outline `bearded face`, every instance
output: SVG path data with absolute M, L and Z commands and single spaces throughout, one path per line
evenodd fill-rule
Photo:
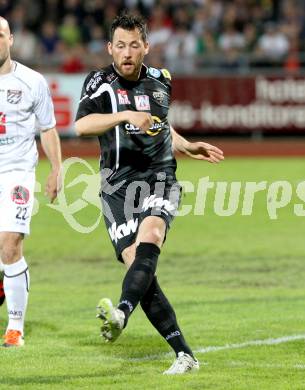
M 143 41 L 140 31 L 136 28 L 133 30 L 125 30 L 121 28 L 117 28 L 114 33 L 112 42 L 108 43 L 108 49 L 109 53 L 113 58 L 114 64 L 117 70 L 125 79 L 130 80 L 137 80 L 140 72 L 144 57 L 148 52 L 148 43 Z
M 10 61 L 10 49 L 13 43 L 13 37 L 11 33 L 10 32 L 9 26 L 6 20 L 5 19 L 0 17 L 0 68 L 8 61 Z

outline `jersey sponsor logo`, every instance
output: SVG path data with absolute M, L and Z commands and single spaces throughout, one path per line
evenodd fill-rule
M 161 104 L 164 102 L 165 98 L 165 93 L 162 91 L 154 91 L 153 94 L 154 99 Z
M 127 91 L 125 90 L 118 89 L 117 92 L 118 96 L 119 104 L 124 105 L 126 105 L 131 104 L 129 100 Z
M 19 205 L 23 205 L 28 203 L 29 199 L 29 190 L 26 188 L 20 185 L 16 185 L 11 192 L 11 198 L 13 202 Z
M 148 95 L 139 95 L 134 97 L 135 99 L 136 109 L 139 111 L 150 110 L 150 106 L 149 97 Z
M 160 118 L 156 116 L 152 116 L 152 118 L 154 122 L 150 129 L 145 132 L 146 134 L 151 136 L 155 136 L 160 133 L 165 126 L 165 122 L 160 120 Z M 127 134 L 144 134 L 144 132 L 139 128 L 129 123 L 126 123 L 125 126 L 124 125 Z
M 150 208 L 156 208 L 161 210 L 159 211 L 164 211 L 161 209 L 165 209 L 165 214 L 169 214 L 167 212 L 172 213 L 170 212 L 175 211 L 175 206 L 168 200 L 158 197 L 154 194 L 149 196 L 144 199 L 142 209 L 143 211 L 147 211 Z
M 100 73 L 101 72 L 98 72 L 91 78 L 86 87 L 86 91 L 88 92 L 91 88 L 91 90 L 95 90 L 100 82 L 102 81 L 102 77 Z
M 116 243 L 121 239 L 133 233 L 136 233 L 138 226 L 138 218 L 136 219 L 132 219 L 118 226 L 117 225 L 115 221 L 108 230 L 110 236 L 112 241 L 116 241 L 114 242 Z
M 0 112 L 0 134 L 5 134 L 6 132 L 6 115 L 2 112 Z
M 5 138 L 0 138 L 0 146 L 6 145 L 10 145 L 15 143 L 16 142 L 16 138 L 14 137 L 7 137 Z
M 116 74 L 114 73 L 112 73 L 106 76 L 106 80 L 110 83 L 116 78 Z
M 7 102 L 8 102 L 12 104 L 18 104 L 20 101 L 22 97 L 22 91 L 20 90 L 7 90 Z
M 147 134 L 151 136 L 155 136 L 161 132 L 165 125 L 165 122 L 161 121 L 161 119 L 160 118 L 156 116 L 152 116 L 154 123 L 150 128 L 150 129 L 146 131 L 146 135 Z
M 153 77 L 158 78 L 161 76 L 161 71 L 158 69 L 151 67 L 148 70 L 148 71 Z
M 170 72 L 166 69 L 162 69 L 161 71 L 164 77 L 170 80 L 171 80 L 171 76 Z
M 141 133 L 140 128 L 137 127 L 129 123 L 126 123 L 125 126 L 124 125 L 127 134 L 139 134 Z

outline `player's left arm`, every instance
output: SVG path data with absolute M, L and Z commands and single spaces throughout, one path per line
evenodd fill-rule
M 45 130 L 40 133 L 42 147 L 46 155 L 50 162 L 51 166 L 51 171 L 47 179 L 45 190 L 45 194 L 49 197 L 51 204 L 56 199 L 57 195 L 61 188 L 61 150 L 59 137 L 55 127 L 50 129 Z
M 224 159 L 223 151 L 215 146 L 201 141 L 196 142 L 192 142 L 188 141 L 183 137 L 176 132 L 172 126 L 170 126 L 174 151 L 182 153 L 187 155 L 192 158 L 200 160 L 204 160 L 213 163 L 218 163 Z
M 54 109 L 50 91 L 47 83 L 43 76 L 38 74 L 32 91 L 34 100 L 33 111 L 35 112 L 37 128 L 40 132 L 41 143 L 44 151 L 51 164 L 51 171 L 47 179 L 45 189 L 45 193 L 49 198 L 51 203 L 54 201 L 61 187 L 61 149 L 59 137 L 56 128 L 56 123 Z

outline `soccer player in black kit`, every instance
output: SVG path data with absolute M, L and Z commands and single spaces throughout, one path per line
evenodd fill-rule
M 123 281 L 121 297 L 118 306 L 113 306 L 109 298 L 102 298 L 98 304 L 98 316 L 102 321 L 102 336 L 108 341 L 115 341 L 127 324 L 129 317 L 139 303 L 151 323 L 174 350 L 177 357 L 172 365 L 164 374 L 180 374 L 199 369 L 199 364 L 186 342 L 178 325 L 175 313 L 159 284 L 156 275 L 157 261 L 170 224 L 178 207 L 180 198 L 180 187 L 175 177 L 176 163 L 173 150 L 179 151 L 194 158 L 216 163 L 223 159 L 222 150 L 203 142 L 195 142 L 191 143 L 176 133 L 167 121 L 171 90 L 171 74 L 165 69 L 156 69 L 143 64 L 144 57 L 149 51 L 146 26 L 140 17 L 124 14 L 114 20 L 111 27 L 108 50 L 113 59 L 112 65 L 89 74 L 84 83 L 75 125 L 76 133 L 81 136 L 98 136 L 101 147 L 100 167 L 102 172 L 102 182 L 101 197 L 105 222 L 118 259 L 126 264 L 128 269 Z

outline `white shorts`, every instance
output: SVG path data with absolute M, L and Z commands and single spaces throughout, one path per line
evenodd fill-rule
M 23 233 L 28 235 L 30 232 L 30 224 L 34 200 L 35 176 L 35 172 L 19 171 L 9 171 L 11 172 L 0 173 L 0 231 Z

